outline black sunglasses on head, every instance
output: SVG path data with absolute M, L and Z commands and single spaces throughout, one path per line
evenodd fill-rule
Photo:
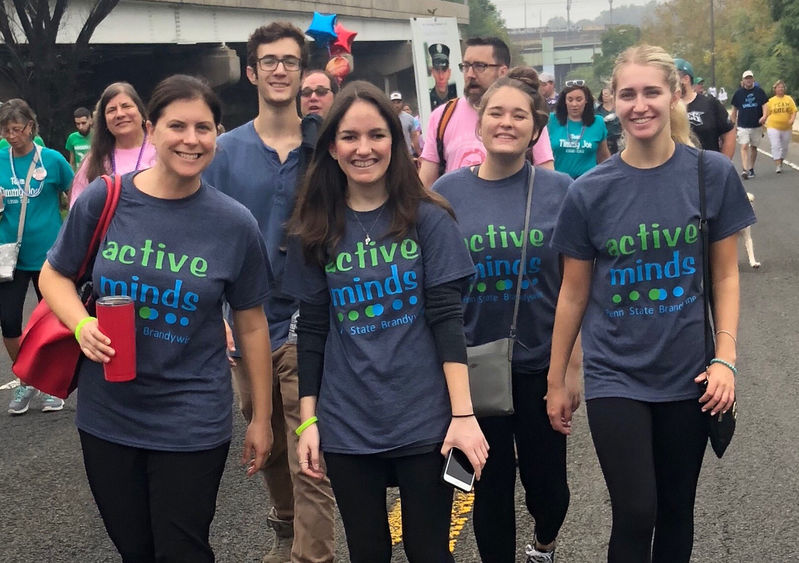
M 565 86 L 568 87 L 580 87 L 585 86 L 586 82 L 585 80 L 581 79 L 577 79 L 573 80 L 568 80 L 565 82 Z

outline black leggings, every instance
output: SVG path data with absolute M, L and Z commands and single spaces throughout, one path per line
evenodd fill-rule
M 690 561 L 693 544 L 695 498 L 697 485 L 708 437 L 706 419 L 696 399 L 662 403 L 648 403 L 624 398 L 600 398 L 587 401 L 588 420 L 594 443 L 611 499 L 613 523 L 608 552 L 608 563 L 686 563 Z
M 540 543 L 548 544 L 556 539 L 567 512 L 570 496 L 566 475 L 566 437 L 552 429 L 546 410 L 545 394 L 547 389 L 546 370 L 533 374 L 513 374 L 514 415 L 502 417 L 485 417 L 478 420 L 490 447 L 489 455 L 480 480 L 475 482 L 475 499 L 473 525 L 478 548 L 483 561 L 500 563 L 516 561 L 516 530 L 515 507 L 516 458 L 514 451 L 514 437 L 518 456 L 519 475 L 525 491 L 526 507 L 535 520 L 536 535 Z M 532 532 L 527 535 L 532 544 Z
M 29 283 L 32 281 L 38 300 L 41 301 L 42 297 L 39 288 L 39 271 L 16 270 L 12 281 L 0 283 L 0 329 L 4 338 L 17 338 L 21 336 L 22 330 L 23 309 Z
M 229 442 L 212 449 L 194 452 L 170 452 L 149 450 L 125 446 L 106 441 L 79 430 L 87 476 L 92 492 L 108 533 L 125 563 L 183 562 L 188 563 L 214 562 L 214 555 L 209 543 L 209 528 L 214 516 L 217 494 L 229 447 Z
M 431 453 L 390 458 L 373 455 L 347 455 L 324 452 L 327 470 L 345 529 L 351 563 L 390 563 L 392 554 L 392 548 L 386 504 L 386 488 L 395 477 L 399 486 L 401 502 L 403 545 L 409 563 L 450 563 L 454 561 L 449 549 L 449 536 L 453 491 L 452 487 L 443 483 L 440 478 L 444 460 L 439 451 L 439 446 Z

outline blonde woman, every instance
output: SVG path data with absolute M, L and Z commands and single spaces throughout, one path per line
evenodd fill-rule
M 756 220 L 740 180 L 728 158 L 713 151 L 700 152 L 690 145 L 688 116 L 679 98 L 679 76 L 671 57 L 659 47 L 636 46 L 621 53 L 614 68 L 611 87 L 626 140 L 625 149 L 575 181 L 569 189 L 555 228 L 552 244 L 564 257 L 564 274 L 556 311 L 547 394 L 549 420 L 555 429 L 570 434 L 572 410 L 564 378 L 569 356 L 580 326 L 584 357 L 585 396 L 591 433 L 611 499 L 613 522 L 607 560 L 614 563 L 670 562 L 688 563 L 692 552 L 695 491 L 708 438 L 706 413 L 728 412 L 735 398 L 736 345 L 739 305 L 736 233 Z M 700 211 L 698 160 L 703 159 L 709 229 L 709 248 L 717 339 L 714 357 L 708 366 L 703 342 L 702 245 L 698 230 Z M 705 393 L 698 384 L 707 381 Z
M 776 173 L 781 173 L 783 164 L 791 139 L 791 134 L 797 111 L 796 105 L 792 97 L 786 94 L 786 86 L 783 80 L 777 80 L 772 87 L 774 95 L 768 100 L 763 118 L 771 144 L 772 154 L 776 167 Z

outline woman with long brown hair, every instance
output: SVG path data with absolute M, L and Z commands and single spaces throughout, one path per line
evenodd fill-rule
M 91 147 L 76 174 L 73 182 L 70 201 L 70 207 L 90 182 L 104 174 L 122 174 L 149 168 L 155 162 L 156 154 L 153 145 L 148 141 L 145 125 L 147 116 L 144 104 L 133 86 L 126 82 L 115 82 L 106 87 L 96 105 Z
M 290 245 L 283 290 L 299 297 L 298 352 L 301 419 L 298 452 L 302 470 L 311 476 L 322 477 L 321 448 L 346 532 L 352 562 L 382 563 L 391 560 L 391 542 L 385 504 L 385 487 L 396 479 L 402 500 L 404 548 L 410 562 L 452 562 L 448 545 L 452 492 L 440 479 L 444 456 L 454 446 L 466 453 L 478 478 L 489 449 L 473 413 L 469 391 L 460 297 L 474 269 L 448 205 L 441 197 L 423 188 L 411 159 L 396 112 L 392 110 L 385 94 L 367 82 L 352 82 L 339 93 L 325 121 L 289 228 L 295 237 Z

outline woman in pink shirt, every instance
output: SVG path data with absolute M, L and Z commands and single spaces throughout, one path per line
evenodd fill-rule
M 145 129 L 146 113 L 143 102 L 131 84 L 124 82 L 117 82 L 109 85 L 102 94 L 95 109 L 91 148 L 75 176 L 72 186 L 70 206 L 72 206 L 77 198 L 91 181 L 104 174 L 121 174 L 151 167 L 155 160 L 155 150 L 148 140 Z

